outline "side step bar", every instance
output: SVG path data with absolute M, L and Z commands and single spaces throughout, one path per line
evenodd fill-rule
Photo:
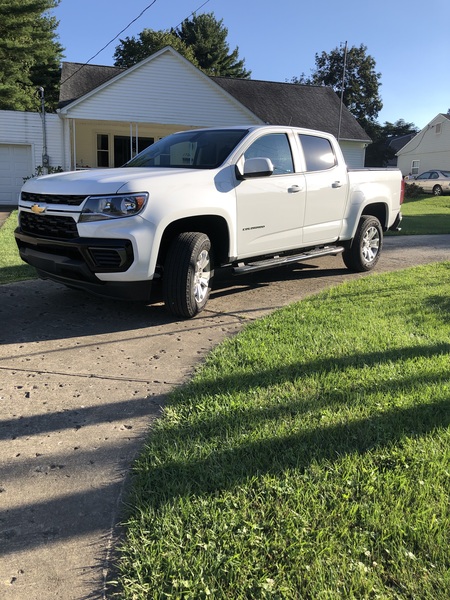
M 279 256 L 269 259 L 254 262 L 246 264 L 240 263 L 235 267 L 233 269 L 233 274 L 239 275 L 251 272 L 261 271 L 263 270 L 296 262 L 300 262 L 328 255 L 336 255 L 341 253 L 344 251 L 344 247 L 336 246 L 327 246 L 325 247 L 296 255 L 279 257 Z

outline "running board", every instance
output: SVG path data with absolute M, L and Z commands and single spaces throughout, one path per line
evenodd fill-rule
M 336 255 L 342 253 L 345 247 L 329 246 L 296 255 L 279 257 L 275 257 L 271 259 L 258 261 L 246 264 L 240 263 L 235 267 L 233 269 L 233 273 L 237 275 L 269 269 L 273 267 L 281 266 L 296 262 L 300 262 L 328 255 Z

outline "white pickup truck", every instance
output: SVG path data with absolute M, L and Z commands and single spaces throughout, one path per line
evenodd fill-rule
M 251 126 L 192 130 L 173 134 L 150 146 L 121 168 L 68 172 L 27 180 L 22 189 L 19 206 L 19 223 L 15 236 L 22 259 L 36 268 L 39 276 L 101 295 L 149 302 L 162 297 L 154 292 L 159 288 L 168 310 L 179 317 L 193 317 L 203 309 L 209 296 L 215 268 L 226 266 L 241 274 L 322 256 L 342 254 L 345 265 L 353 271 L 370 271 L 380 257 L 384 231 L 399 229 L 403 191 L 401 172 L 395 169 L 348 169 L 336 139 L 330 134 L 304 129 L 276 126 Z

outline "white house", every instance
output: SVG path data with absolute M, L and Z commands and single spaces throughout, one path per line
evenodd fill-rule
M 398 162 L 398 167 L 404 176 L 410 174 L 414 176 L 431 169 L 450 170 L 450 113 L 445 114 L 440 113 L 424 128 L 404 146 L 401 150 L 397 152 Z
M 50 166 L 60 166 L 65 170 L 121 166 L 134 155 L 156 140 L 176 131 L 200 127 L 266 123 L 297 126 L 326 131 L 340 136 L 340 143 L 349 166 L 360 167 L 364 166 L 365 148 L 371 140 L 346 108 L 341 111 L 339 98 L 331 88 L 264 81 L 209 77 L 169 46 L 127 69 L 65 62 L 62 66 L 59 109 L 56 114 L 46 114 L 45 126 L 39 114 L 0 110 L 0 203 L 14 205 L 24 176 L 30 175 L 38 165 L 42 165 L 43 133 L 45 129 Z

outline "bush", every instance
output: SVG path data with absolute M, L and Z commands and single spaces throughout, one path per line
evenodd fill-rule
M 44 171 L 44 166 L 40 165 L 35 168 L 35 173 L 32 175 L 23 178 L 24 183 L 28 180 L 33 178 L 40 177 L 46 174 Z M 51 166 L 47 167 L 47 174 L 59 173 L 63 172 L 63 168 L 60 166 L 54 167 Z
M 410 183 L 406 183 L 405 190 L 405 198 L 416 198 L 424 194 L 425 192 L 422 187 L 414 183 L 408 184 Z

